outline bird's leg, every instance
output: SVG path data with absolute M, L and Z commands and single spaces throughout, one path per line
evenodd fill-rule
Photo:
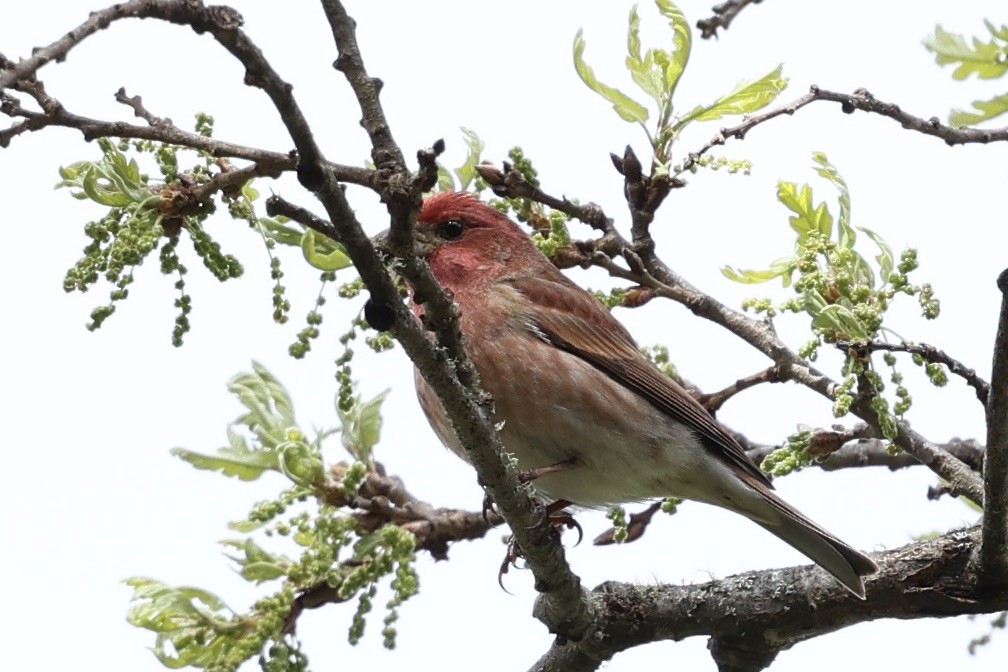
M 662 508 L 663 501 L 657 501 L 641 512 L 632 514 L 627 525 L 627 536 L 622 543 L 628 543 L 637 540 L 643 535 L 656 512 Z M 615 528 L 611 528 L 595 538 L 593 542 L 594 545 L 609 545 L 615 543 Z
M 563 527 L 577 530 L 579 537 L 575 545 L 579 544 L 583 538 L 583 530 L 580 525 L 569 513 L 562 511 L 573 503 L 566 500 L 556 500 L 545 506 L 545 512 L 548 520 L 555 529 Z M 527 470 L 521 470 L 517 472 L 518 479 L 523 485 L 544 476 L 580 466 L 578 459 L 573 457 L 556 463 Z M 517 561 L 524 557 L 521 549 L 512 537 L 508 542 L 505 557 L 500 567 L 498 578 L 499 584 L 503 590 L 507 590 L 503 585 L 503 577 L 512 566 L 517 567 Z M 495 504 L 487 491 L 484 498 L 482 515 L 486 518 L 489 511 L 494 511 Z
M 518 480 L 523 483 L 529 483 L 543 476 L 559 472 L 580 466 L 579 459 L 572 457 L 565 460 L 552 464 L 528 470 L 518 470 Z
M 525 484 L 533 481 L 543 476 L 580 466 L 578 459 L 573 457 L 556 463 L 528 470 L 518 470 L 517 475 L 519 482 Z M 488 513 L 496 511 L 495 504 L 491 496 L 488 491 L 484 490 L 484 497 L 482 505 L 482 513 L 484 520 L 488 522 Z M 556 509 L 550 511 L 548 506 L 548 513 L 551 514 L 570 505 L 570 502 L 565 502 Z M 550 507 L 556 505 L 555 501 Z

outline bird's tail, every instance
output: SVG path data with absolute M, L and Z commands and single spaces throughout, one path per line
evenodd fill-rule
M 765 505 L 758 511 L 745 512 L 754 521 L 805 555 L 832 575 L 849 590 L 861 599 L 866 598 L 862 577 L 876 573 L 879 568 L 870 558 L 848 545 L 813 522 L 783 500 L 768 488 L 760 484 L 755 489 Z

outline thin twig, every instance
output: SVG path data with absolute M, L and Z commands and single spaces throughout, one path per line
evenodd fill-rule
M 994 345 L 990 393 L 987 404 L 987 448 L 984 469 L 984 512 L 979 556 L 984 581 L 988 584 L 1008 581 L 1008 270 L 1004 270 L 997 279 L 997 286 L 1002 294 L 1002 303 Z
M 851 347 L 865 350 L 869 352 L 879 351 L 902 352 L 918 355 L 926 361 L 946 366 L 950 372 L 963 378 L 968 385 L 974 388 L 976 395 L 980 402 L 986 406 L 990 385 L 978 375 L 975 371 L 936 347 L 922 343 L 887 343 L 874 341 L 866 343 L 838 342 L 834 344 L 841 349 Z
M 171 119 L 159 117 L 151 113 L 143 104 L 141 96 L 128 96 L 123 86 L 115 93 L 115 100 L 132 109 L 136 117 L 144 119 L 149 125 L 154 127 L 161 126 L 173 126 Z
M 753 128 L 781 115 L 792 115 L 798 110 L 816 101 L 828 101 L 841 104 L 842 112 L 849 114 L 859 110 L 887 117 L 899 122 L 903 128 L 940 138 L 950 145 L 1008 141 L 1008 128 L 993 129 L 957 128 L 942 124 L 938 117 L 922 118 L 903 112 L 898 105 L 878 100 L 865 89 L 858 89 L 850 94 L 830 91 L 812 85 L 809 93 L 787 104 L 764 113 L 747 115 L 741 123 L 733 127 L 724 128 L 705 145 L 695 152 L 689 154 L 680 170 L 690 170 L 696 165 L 700 157 L 714 147 L 723 144 L 730 138 L 742 139 Z
M 0 131 L 0 148 L 8 146 L 12 138 L 24 132 L 40 130 L 49 126 L 72 128 L 81 132 L 87 141 L 103 137 L 143 139 L 186 147 L 207 152 L 217 157 L 246 159 L 257 163 L 264 170 L 291 171 L 297 168 L 298 158 L 296 154 L 277 152 L 236 144 L 180 129 L 167 119 L 151 117 L 160 122 L 154 125 L 140 126 L 123 122 L 103 121 L 75 114 L 69 111 L 62 102 L 47 94 L 41 81 L 18 82 L 17 89 L 31 96 L 44 108 L 42 112 L 25 109 L 16 98 L 8 94 L 3 94 L 0 112 L 12 117 L 24 119 L 22 123 Z M 375 171 L 364 167 L 349 166 L 326 162 L 326 167 L 340 181 L 371 187 L 375 180 Z M 121 88 L 116 95 L 117 101 L 123 92 Z M 139 97 L 133 97 L 129 101 L 139 101 Z
M 783 382 L 778 367 L 773 366 L 757 373 L 738 380 L 722 390 L 713 393 L 700 395 L 697 399 L 712 413 L 716 412 L 729 399 L 742 391 L 763 383 L 770 383 Z
M 751 4 L 759 4 L 763 0 L 728 0 L 712 7 L 714 15 L 704 19 L 698 20 L 696 25 L 700 30 L 702 39 L 717 37 L 718 27 L 727 30 L 731 23 L 744 8 Z
M 271 216 L 284 216 L 335 241 L 340 242 L 339 233 L 332 223 L 319 217 L 305 208 L 292 203 L 277 195 L 272 195 L 266 201 L 266 213 Z

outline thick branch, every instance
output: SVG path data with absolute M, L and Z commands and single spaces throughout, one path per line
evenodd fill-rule
M 997 285 L 1002 294 L 1002 304 L 994 346 L 990 393 L 987 402 L 987 450 L 983 474 L 984 478 L 984 501 L 983 534 L 979 557 L 985 582 L 991 583 L 1008 581 L 1008 269 L 999 275 Z
M 803 641 L 852 625 L 884 618 L 912 619 L 995 612 L 1008 609 L 1008 587 L 982 588 L 970 559 L 980 541 L 979 529 L 970 528 L 873 556 L 881 571 L 867 580 L 867 603 L 847 593 L 820 570 L 810 566 L 744 573 L 704 584 L 685 586 L 643 586 L 612 582 L 602 584 L 590 593 L 603 615 L 604 624 L 596 635 L 577 643 L 557 643 L 531 670 L 560 670 L 580 660 L 606 660 L 619 652 L 644 643 L 705 635 L 755 653 L 773 654 Z
M 368 288 L 373 302 L 386 308 L 393 317 L 391 331 L 437 393 L 456 432 L 481 480 L 510 527 L 535 577 L 543 609 L 538 616 L 553 631 L 575 639 L 581 637 L 592 618 L 580 582 L 566 563 L 563 548 L 542 507 L 535 505 L 508 464 L 492 423 L 480 402 L 485 394 L 479 391 L 474 370 L 462 347 L 454 305 L 437 283 L 424 262 L 406 253 L 401 270 L 415 291 L 421 292 L 426 300 L 425 315 L 428 310 L 444 325 L 438 332 L 440 347 L 436 347 L 402 302 L 369 239 L 365 237 L 333 176 L 318 165 L 322 180 L 314 189 L 326 208 L 327 213 Z M 380 128 L 384 119 L 377 98 L 378 85 L 366 75 L 357 48 L 353 22 L 339 2 L 323 0 L 340 52 L 337 64 L 353 85 L 367 122 L 377 120 Z M 379 190 L 387 202 L 394 230 L 409 232 L 419 201 L 419 194 L 412 193 L 415 183 L 389 144 L 392 140 L 386 129 L 370 129 L 377 166 L 389 172 Z

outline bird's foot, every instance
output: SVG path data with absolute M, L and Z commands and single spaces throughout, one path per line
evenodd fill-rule
M 571 515 L 563 510 L 572 504 L 566 500 L 557 500 L 544 507 L 547 519 L 551 526 L 561 534 L 564 529 L 575 529 L 578 533 L 578 539 L 575 545 L 579 544 L 583 539 L 583 530 L 581 526 Z M 507 549 L 499 570 L 498 583 L 505 592 L 510 592 L 503 586 L 503 576 L 513 567 L 520 569 L 518 561 L 524 558 L 524 553 L 512 535 L 507 542 Z M 493 504 L 490 500 L 489 505 L 492 510 Z

